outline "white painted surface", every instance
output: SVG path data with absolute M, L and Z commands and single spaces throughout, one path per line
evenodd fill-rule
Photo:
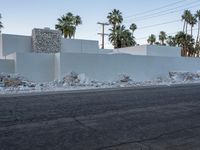
M 135 80 L 138 81 L 146 80 L 150 80 L 154 79 L 158 77 L 166 77 L 170 71 L 187 71 L 194 72 L 200 70 L 200 59 L 196 58 L 190 58 L 166 57 L 144 56 L 136 56 L 124 54 L 103 55 L 93 54 L 62 54 L 60 57 L 60 77 L 62 78 L 67 73 L 74 71 L 78 73 L 85 73 L 89 78 L 98 80 L 103 81 L 108 81 L 112 80 L 120 74 L 126 74 L 130 76 Z
M 98 52 L 98 54 L 112 54 L 114 52 L 113 49 L 99 49 Z
M 181 48 L 179 47 L 160 46 L 156 45 L 140 45 L 142 46 L 126 47 L 127 48 L 114 49 L 114 52 L 117 53 L 121 53 L 135 55 L 153 56 L 157 56 L 174 57 L 181 57 Z
M 62 53 L 70 52 L 73 53 L 98 53 L 99 50 L 98 45 L 98 41 L 86 40 L 70 39 L 62 39 L 61 50 Z
M 14 73 L 15 71 L 15 69 L 14 60 L 8 60 L 0 59 L 0 73 Z
M 141 46 L 128 47 L 124 48 L 114 49 L 114 52 L 117 53 L 121 53 L 135 55 L 147 55 L 147 46 L 145 45 L 143 45 Z
M 161 46 L 153 45 L 147 45 L 147 55 L 150 56 L 159 56 L 174 57 L 181 57 L 181 48 L 179 47 Z
M 60 78 L 60 53 L 56 53 L 54 56 L 54 61 L 55 65 L 54 72 L 54 78 L 55 80 L 59 80 Z
M 3 59 L 3 52 L 2 39 L 2 34 L 0 34 L 0 59 Z
M 39 82 L 44 82 L 53 81 L 54 79 L 55 65 L 54 58 L 54 54 L 50 54 L 32 53 L 16 53 L 16 55 L 15 72 L 20 74 L 26 77 L 30 80 L 36 81 Z
M 198 58 L 167 57 L 145 56 L 135 56 L 127 54 L 110 54 L 112 55 L 104 54 L 88 54 L 68 53 L 46 54 L 24 53 L 15 53 L 9 56 L 16 60 L 15 64 L 13 60 L 0 60 L 0 71 L 9 73 L 14 72 L 14 63 L 15 65 L 15 73 L 18 73 L 26 77 L 31 80 L 39 82 L 45 82 L 52 81 L 55 79 L 60 79 L 68 73 L 73 71 L 79 73 L 84 73 L 91 79 L 102 81 L 111 81 L 117 78 L 118 75 L 123 74 L 129 75 L 133 79 L 136 81 L 152 80 L 158 77 L 167 77 L 170 71 L 184 71 L 195 72 L 200 70 L 200 59 Z
M 3 51 L 2 50 L 2 55 L 5 56 L 15 52 L 26 52 L 24 53 L 29 52 L 27 53 L 31 52 L 31 37 L 29 36 L 14 35 L 8 34 L 2 34 L 2 42 L 1 46 Z

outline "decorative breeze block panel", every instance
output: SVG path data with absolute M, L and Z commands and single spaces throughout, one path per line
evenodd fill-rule
M 57 53 L 61 51 L 61 35 L 60 31 L 54 30 L 50 30 L 49 28 L 45 28 L 43 29 L 33 29 L 32 32 L 32 46 L 33 52 L 40 53 Z

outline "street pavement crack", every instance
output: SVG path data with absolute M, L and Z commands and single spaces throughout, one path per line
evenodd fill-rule
M 72 118 L 76 121 L 74 122 L 76 122 L 84 128 L 88 130 L 96 130 L 93 128 L 88 126 L 75 117 Z
M 177 130 L 169 132 L 166 132 L 154 137 L 148 138 L 146 138 L 138 140 L 123 142 L 116 144 L 108 146 L 101 147 L 94 150 L 105 150 L 105 149 L 117 147 L 129 144 L 138 144 L 138 143 L 142 144 L 143 142 L 154 141 L 159 139 L 165 136 L 174 134 L 180 132 L 184 131 L 189 130 L 200 128 L 200 125 L 196 125 L 198 126 L 194 126 L 189 128 L 184 128 Z

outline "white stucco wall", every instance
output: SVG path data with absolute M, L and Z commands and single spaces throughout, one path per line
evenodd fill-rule
M 60 53 L 56 53 L 54 56 L 54 61 L 55 65 L 54 72 L 54 78 L 55 80 L 59 80 L 60 78 Z
M 181 48 L 179 47 L 161 46 L 153 45 L 147 45 L 147 55 L 150 56 L 159 56 L 174 57 L 181 57 Z
M 122 74 L 126 74 L 136 81 L 149 80 L 154 79 L 158 77 L 166 77 L 170 71 L 186 71 L 195 72 L 200 70 L 200 59 L 198 58 L 167 57 L 145 56 L 137 56 L 126 54 L 89 54 L 67 53 L 48 54 L 34 53 L 14 53 L 8 56 L 16 61 L 10 60 L 0 60 L 0 72 L 14 73 L 18 73 L 26 77 L 31 80 L 38 82 L 45 82 L 52 81 L 55 79 L 60 79 L 68 73 L 73 71 L 79 73 L 85 73 L 89 78 L 102 81 L 111 81 L 117 78 L 118 75 Z M 16 65 L 14 69 L 14 64 Z
M 2 44 L 1 42 L 2 52 L 3 56 L 5 56 L 15 52 L 31 52 L 31 37 L 29 36 L 14 35 L 8 34 L 2 34 Z
M 154 45 L 140 45 L 142 46 L 126 47 L 127 48 L 114 49 L 114 52 L 117 53 L 122 53 L 126 54 L 139 55 L 154 56 L 158 56 L 175 57 L 181 57 L 181 48 L 179 47 L 162 46 Z
M 54 58 L 54 54 L 50 54 L 34 53 L 16 53 L 15 72 L 20 74 L 26 77 L 30 80 L 31 80 L 39 82 L 44 82 L 53 81 L 55 77 L 54 73 L 55 71 L 55 65 Z
M 15 71 L 15 69 L 14 60 L 8 60 L 0 59 L 0 73 L 14 73 Z
M 169 71 L 189 71 L 194 72 L 200 70 L 200 59 L 196 58 L 161 57 L 149 56 L 136 56 L 125 54 L 102 55 L 94 54 L 66 54 L 62 54 L 60 57 L 60 79 L 67 73 L 74 71 L 78 73 L 85 73 L 89 78 L 103 81 L 112 80 L 120 74 L 126 74 L 130 76 L 135 80 L 138 81 L 146 80 L 150 80 L 154 79 L 158 77 L 164 77 L 168 76 Z
M 3 57 L 3 53 L 2 40 L 2 34 L 0 34 L 0 59 L 4 58 Z
M 131 54 L 134 55 L 147 55 L 147 46 L 146 45 L 142 45 L 140 46 L 128 47 L 124 48 L 114 49 L 114 52 L 117 53 Z
M 62 53 L 68 52 L 77 53 L 98 53 L 99 48 L 98 47 L 98 41 L 87 40 L 71 39 L 62 39 L 61 50 Z

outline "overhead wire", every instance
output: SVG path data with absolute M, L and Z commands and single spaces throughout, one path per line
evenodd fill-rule
M 127 18 L 131 18 L 131 17 L 140 15 L 147 14 L 147 13 L 156 11 L 161 9 L 166 8 L 170 6 L 173 6 L 182 2 L 186 1 L 188 0 L 179 0 L 179 1 L 165 5 L 160 7 L 149 10 L 143 12 L 137 13 L 136 14 L 125 17 L 124 16 L 125 20 Z
M 135 21 L 139 21 L 146 20 L 152 18 L 166 15 L 182 11 L 184 11 L 184 10 L 193 8 L 198 7 L 200 6 L 200 2 L 199 0 L 194 3 L 189 3 L 193 5 L 187 5 L 187 7 L 183 6 L 186 8 L 178 9 L 177 9 L 178 7 L 171 9 L 170 9 L 163 11 L 157 12 L 153 14 L 151 14 L 144 16 L 131 19 L 128 19 L 124 20 L 125 22 L 134 20 Z
M 164 22 L 156 24 L 145 26 L 144 26 L 137 28 L 137 30 L 149 28 L 155 27 L 168 24 L 179 22 L 181 21 L 179 18 L 178 20 L 174 20 L 166 22 Z

